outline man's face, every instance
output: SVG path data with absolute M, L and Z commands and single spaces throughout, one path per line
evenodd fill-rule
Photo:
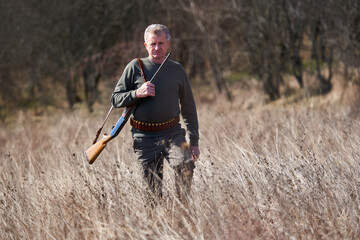
M 170 45 L 170 42 L 166 40 L 166 35 L 163 31 L 162 33 L 158 35 L 151 33 L 149 34 L 145 43 L 144 44 L 151 60 L 156 63 L 162 63 L 167 53 L 167 51 Z

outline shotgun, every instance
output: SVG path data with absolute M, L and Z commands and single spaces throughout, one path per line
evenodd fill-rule
M 109 141 L 110 141 L 117 136 L 125 125 L 139 103 L 141 101 L 139 100 L 132 105 L 128 107 L 126 107 L 121 116 L 114 127 L 113 128 L 109 135 L 104 135 L 102 139 L 95 143 L 88 149 L 84 152 L 85 157 L 90 164 L 92 164 L 100 154 L 106 146 Z M 167 61 L 171 53 L 168 53 L 164 60 L 157 70 L 153 76 L 150 81 L 150 83 L 154 83 L 153 82 L 158 75 L 163 66 Z

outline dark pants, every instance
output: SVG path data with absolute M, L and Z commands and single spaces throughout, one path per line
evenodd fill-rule
M 179 126 L 175 126 L 170 130 L 158 135 L 133 136 L 133 147 L 139 163 L 142 165 L 144 177 L 148 184 L 151 190 L 152 196 L 150 200 L 155 202 L 162 197 L 162 191 L 163 169 L 164 159 L 166 159 L 174 170 L 175 174 L 175 185 L 177 193 L 181 201 L 186 201 L 190 190 L 195 165 L 191 157 L 190 151 L 185 138 L 185 130 Z

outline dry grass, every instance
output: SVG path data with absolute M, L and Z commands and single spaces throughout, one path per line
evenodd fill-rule
M 81 151 L 89 147 L 96 131 L 106 112 L 90 116 L 82 113 L 65 113 L 37 120 L 25 113 L 20 112 L 14 122 L 0 127 L 0 189 L 0 235 L 2 239 L 360 239 L 360 233 L 360 112 L 358 104 L 351 107 L 338 104 L 317 105 L 318 99 L 312 98 L 295 105 L 275 104 L 257 107 L 247 110 L 238 108 L 245 102 L 226 107 L 220 102 L 215 106 L 208 104 L 199 104 L 201 158 L 197 163 L 193 186 L 193 193 L 190 208 L 182 206 L 174 193 L 172 172 L 166 164 L 164 203 L 151 212 L 145 207 L 144 186 L 139 167 L 132 151 L 129 126 L 114 140 L 110 143 L 93 166 L 86 163 Z M 108 122 L 115 122 L 119 111 Z

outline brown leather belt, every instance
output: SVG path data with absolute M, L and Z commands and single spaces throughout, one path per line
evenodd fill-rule
M 130 124 L 136 129 L 143 131 L 147 131 L 151 132 L 160 131 L 166 130 L 175 126 L 180 120 L 179 116 L 175 117 L 170 120 L 165 122 L 159 123 L 148 123 L 139 121 L 132 118 L 130 120 Z

